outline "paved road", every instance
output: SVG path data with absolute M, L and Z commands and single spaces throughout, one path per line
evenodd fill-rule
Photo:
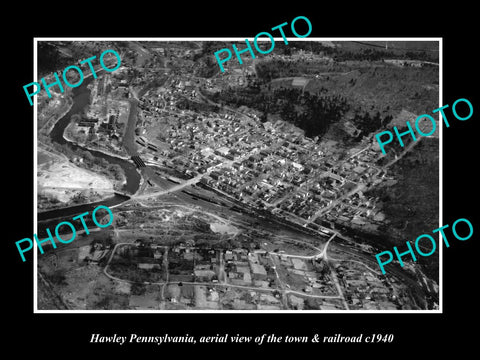
M 310 223 L 314 222 L 317 218 L 334 207 L 346 198 L 347 198 L 360 191 L 365 190 L 367 186 L 365 184 L 361 183 L 355 186 L 355 188 L 335 200 L 329 205 L 318 210 L 306 223 Z
M 257 287 L 242 285 L 238 285 L 227 283 L 225 278 L 225 282 L 221 283 L 201 282 L 196 282 L 178 281 L 172 282 L 168 281 L 162 282 L 138 282 L 119 278 L 108 273 L 107 270 L 110 263 L 113 258 L 115 252 L 119 246 L 128 245 L 132 245 L 132 243 L 122 242 L 115 245 L 104 269 L 104 274 L 112 280 L 134 284 L 143 284 L 158 285 L 162 286 L 162 298 L 163 298 L 166 285 L 183 283 L 182 284 L 205 286 L 222 286 L 242 289 L 254 291 L 262 291 L 273 292 L 278 291 L 285 295 L 289 293 L 316 298 L 341 298 L 342 295 L 319 295 L 309 294 L 285 288 L 279 277 L 279 276 L 275 266 L 275 270 L 281 289 Z M 272 257 L 272 261 L 275 265 L 276 262 L 274 262 Z M 333 239 L 334 235 L 329 241 Z M 325 249 L 322 251 L 326 251 L 326 247 Z M 326 245 L 327 247 L 328 241 Z
M 353 262 L 358 263 L 362 265 L 370 271 L 376 274 L 377 275 L 382 275 L 382 273 L 375 270 L 374 270 L 365 264 L 360 261 L 352 259 L 345 259 L 340 261 Z M 335 261 L 337 261 L 336 259 Z
M 289 293 L 293 293 L 298 295 L 314 297 L 319 298 L 333 298 L 341 300 L 346 310 L 349 310 L 349 308 L 334 269 L 330 267 L 330 271 L 332 275 L 332 279 L 334 283 L 338 293 L 338 295 L 320 295 L 306 294 L 298 291 L 287 289 L 284 287 L 275 268 L 275 270 L 278 280 L 282 287 L 282 291 L 284 294 Z M 275 264 L 272 254 L 273 255 L 281 257 L 285 257 L 302 258 L 307 260 L 318 259 L 322 259 L 329 264 L 329 259 L 327 253 L 328 246 L 333 239 L 338 235 L 335 232 L 329 239 L 326 243 L 323 249 L 318 253 L 313 255 L 305 256 L 297 255 L 283 254 L 269 253 L 272 260 Z
M 260 151 L 259 149 L 255 148 L 249 152 L 238 157 L 232 160 L 227 160 L 223 162 L 208 168 L 204 174 L 200 174 L 191 179 L 187 180 L 183 183 L 175 186 L 169 189 L 140 195 L 133 195 L 130 200 L 137 200 L 160 196 L 168 194 L 174 192 L 178 191 L 188 186 L 194 185 L 200 181 L 204 177 L 208 175 L 213 171 L 218 168 L 232 166 L 234 162 L 240 162 L 252 155 L 253 155 Z

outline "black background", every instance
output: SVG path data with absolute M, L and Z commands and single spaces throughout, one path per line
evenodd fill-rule
M 7 127 L 3 132 L 4 187 L 3 238 L 3 326 L 8 333 L 3 343 L 17 351 L 33 350 L 53 358 L 78 355 L 130 353 L 147 352 L 154 356 L 166 356 L 166 349 L 174 356 L 183 356 L 186 351 L 213 357 L 223 357 L 241 353 L 271 355 L 272 350 L 292 350 L 298 355 L 318 358 L 328 354 L 342 355 L 344 351 L 363 357 L 379 354 L 383 357 L 398 354 L 409 357 L 451 348 L 462 354 L 473 348 L 476 341 L 477 325 L 475 319 L 478 307 L 475 291 L 477 286 L 475 266 L 479 235 L 478 216 L 472 204 L 478 201 L 476 131 L 480 109 L 478 99 L 477 40 L 473 33 L 477 19 L 473 18 L 474 8 L 456 2 L 445 9 L 432 7 L 423 9 L 405 2 L 377 7 L 343 3 L 327 7 L 321 2 L 295 7 L 291 4 L 257 7 L 241 3 L 196 3 L 195 8 L 184 2 L 176 9 L 161 3 L 147 4 L 108 4 L 78 3 L 73 7 L 57 6 L 51 3 L 18 11 L 9 15 L 17 21 L 2 24 L 5 50 L 2 57 L 3 71 L 3 123 Z M 443 250 L 443 314 L 145 314 L 33 314 L 33 262 L 31 257 L 23 264 L 15 246 L 15 241 L 33 235 L 33 111 L 25 97 L 22 86 L 33 81 L 33 37 L 130 37 L 202 37 L 253 36 L 300 15 L 307 16 L 314 27 L 310 37 L 431 37 L 443 37 L 443 104 L 451 104 L 459 98 L 468 98 L 474 106 L 473 117 L 463 122 L 452 119 L 450 128 L 444 128 L 443 167 L 443 200 L 444 224 L 451 224 L 458 218 L 467 218 L 474 224 L 475 234 L 467 241 L 451 240 L 451 247 Z M 210 335 L 223 334 L 251 336 L 274 333 L 279 336 L 332 336 L 339 332 L 344 336 L 394 333 L 396 339 L 390 344 L 266 344 L 190 345 L 178 344 L 157 346 L 152 344 L 113 345 L 89 343 L 92 333 L 127 336 L 131 333 L 148 336 L 163 335 Z

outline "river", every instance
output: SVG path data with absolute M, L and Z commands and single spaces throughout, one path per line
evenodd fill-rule
M 102 158 L 111 163 L 120 165 L 125 172 L 126 182 L 122 191 L 130 194 L 134 194 L 138 190 L 141 177 L 136 168 L 133 164 L 126 160 L 112 156 L 110 156 L 98 151 L 87 149 L 79 145 L 74 144 L 66 140 L 63 136 L 65 129 L 70 122 L 71 116 L 82 112 L 89 103 L 90 97 L 90 91 L 86 86 L 92 81 L 92 77 L 87 77 L 80 87 L 73 89 L 73 104 L 69 112 L 56 123 L 50 134 L 52 141 L 61 144 L 68 144 L 74 150 L 78 149 L 87 150 L 94 156 Z M 54 218 L 68 216 L 82 213 L 86 211 L 90 211 L 99 205 L 112 206 L 124 202 L 130 197 L 117 194 L 111 197 L 98 202 L 73 206 L 65 208 L 46 211 L 38 213 L 38 220 L 42 221 Z

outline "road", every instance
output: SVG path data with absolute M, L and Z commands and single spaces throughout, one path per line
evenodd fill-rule
M 395 163 L 401 159 L 422 140 L 422 137 L 421 137 L 416 141 L 412 141 L 399 156 L 396 156 L 395 158 L 385 165 L 384 164 L 384 168 L 387 168 Z
M 218 279 L 219 283 L 207 282 L 181 282 L 184 284 L 203 286 L 220 286 L 253 291 L 279 292 L 282 296 L 282 300 L 283 308 L 289 309 L 288 294 L 294 294 L 299 296 L 323 299 L 337 299 L 341 301 L 345 310 L 349 309 L 348 305 L 335 269 L 330 262 L 345 261 L 357 262 L 373 273 L 380 275 L 381 274 L 360 261 L 352 259 L 345 259 L 339 260 L 328 257 L 328 248 L 332 241 L 338 236 L 344 237 L 334 230 L 332 234 L 328 239 L 322 248 L 316 246 L 309 242 L 289 238 L 289 241 L 300 243 L 316 250 L 316 253 L 311 255 L 303 255 L 267 252 L 271 260 L 277 281 L 277 286 L 274 288 L 266 288 L 244 285 L 238 285 L 229 283 L 224 268 L 224 259 L 220 253 L 220 269 Z M 337 295 L 319 295 L 306 293 L 287 287 L 283 282 L 278 271 L 277 267 L 281 266 L 279 260 L 281 257 L 288 258 L 298 258 L 308 260 L 323 259 L 327 264 L 330 270 L 332 281 L 337 291 Z M 131 283 L 142 283 L 123 279 L 114 276 L 108 272 L 108 267 L 118 247 L 124 245 L 133 245 L 127 242 L 123 242 L 115 245 L 104 269 L 105 275 L 113 280 Z M 170 284 L 179 284 L 180 282 L 169 282 L 168 273 L 168 250 L 164 257 L 164 268 L 167 274 L 165 282 L 148 282 L 143 284 L 152 284 L 162 286 L 161 290 L 162 298 L 164 298 L 166 286 Z M 259 250 L 253 252 L 259 252 Z
M 308 296 L 317 297 L 329 298 L 333 298 L 340 299 L 342 303 L 346 310 L 349 310 L 349 307 L 346 301 L 340 284 L 335 271 L 329 263 L 329 259 L 327 253 L 328 246 L 333 239 L 338 235 L 335 232 L 329 239 L 326 243 L 323 249 L 318 254 L 307 256 L 294 255 L 284 254 L 274 254 L 280 257 L 300 258 L 304 259 L 309 260 L 323 259 L 327 264 L 329 266 L 332 279 L 337 290 L 338 295 L 332 296 L 319 295 L 317 296 L 309 294 Z M 282 291 L 285 293 L 293 293 L 301 295 L 307 295 L 303 293 L 293 290 L 285 289 L 277 273 L 277 277 L 279 282 L 282 286 Z
M 112 252 L 103 271 L 106 276 L 113 280 L 130 283 L 134 283 L 136 282 L 132 281 L 121 279 L 111 275 L 107 272 L 108 267 L 110 263 L 113 258 L 115 252 L 119 246 L 127 245 L 131 245 L 131 243 L 121 242 L 123 243 L 117 243 L 112 250 Z
M 130 200 L 137 200 L 160 196 L 164 195 L 181 190 L 186 187 L 196 184 L 204 177 L 208 175 L 216 169 L 223 167 L 227 167 L 232 166 L 233 163 L 238 161 L 240 162 L 249 157 L 255 154 L 261 150 L 256 148 L 249 152 L 238 157 L 232 160 L 227 160 L 223 162 L 208 168 L 204 174 L 200 174 L 188 180 L 181 184 L 174 186 L 170 189 L 153 192 L 147 194 L 137 195 L 133 195 Z
M 268 253 L 269 257 L 272 262 L 273 266 L 272 267 L 274 270 L 278 284 L 279 285 L 282 296 L 282 301 L 283 307 L 287 309 L 289 308 L 287 295 L 286 290 L 287 290 L 285 285 L 282 281 L 279 275 L 277 268 L 278 265 L 279 267 L 278 259 L 275 259 L 272 255 L 272 253 Z
M 200 286 L 220 286 L 255 291 L 261 291 L 274 292 L 279 291 L 282 295 L 282 300 L 285 308 L 288 308 L 288 302 L 286 296 L 289 293 L 313 298 L 324 299 L 339 299 L 345 302 L 343 295 L 340 290 L 339 295 L 318 295 L 305 293 L 287 288 L 280 279 L 279 275 L 276 269 L 278 262 L 272 257 L 271 257 L 272 263 L 277 265 L 274 268 L 280 288 L 267 288 L 242 285 L 238 285 L 227 283 L 227 278 L 223 271 L 223 281 L 218 283 L 206 282 L 168 281 L 168 264 L 167 266 L 168 247 L 165 253 L 164 260 L 164 264 L 167 275 L 167 280 L 164 282 L 138 282 L 119 278 L 110 274 L 107 270 L 110 263 L 116 251 L 119 246 L 132 245 L 132 243 L 122 242 L 115 245 L 103 271 L 106 276 L 112 280 L 134 284 L 140 284 L 157 285 L 162 286 L 161 292 L 163 300 L 164 298 L 165 286 L 172 284 L 184 284 Z M 325 256 L 329 242 L 337 235 L 335 233 L 328 241 L 321 253 L 313 256 Z M 272 252 L 268 254 L 272 256 Z M 345 309 L 349 309 L 347 305 Z
M 333 200 L 331 204 L 318 210 L 310 219 L 306 221 L 307 224 L 310 223 L 314 222 L 317 218 L 334 207 L 342 201 L 347 198 L 358 192 L 366 189 L 366 185 L 362 183 L 355 185 L 354 189 L 334 200 Z
M 324 246 L 323 250 L 320 249 L 306 242 L 290 239 L 289 240 L 289 241 L 298 242 L 302 243 L 304 245 L 308 245 L 319 251 L 317 254 L 311 255 L 299 255 L 280 253 L 282 254 L 274 253 L 273 254 L 281 257 L 294 258 L 299 258 L 308 260 L 321 259 L 327 260 L 327 249 L 329 244 L 333 238 L 337 236 L 337 233 L 334 233 L 329 239 Z
M 220 256 L 220 264 L 219 283 L 182 282 L 185 284 L 211 286 L 222 286 L 257 291 L 281 291 L 283 295 L 283 299 L 285 304 L 287 303 L 285 295 L 289 293 L 315 297 L 337 298 L 341 300 L 345 309 L 349 309 L 336 273 L 330 263 L 327 252 L 328 247 L 331 241 L 337 236 L 337 232 L 332 231 L 333 235 L 329 239 L 321 250 L 309 244 L 317 250 L 317 254 L 306 256 L 290 254 L 270 254 L 271 261 L 275 264 L 275 256 L 279 256 L 297 258 L 301 258 L 309 260 L 322 259 L 328 264 L 338 295 L 334 296 L 327 296 L 307 294 L 286 288 L 280 279 L 276 267 L 274 267 L 280 289 L 261 288 L 242 285 L 234 285 L 228 283 L 224 268 L 224 264 L 222 256 Z M 260 150 L 254 149 L 253 150 L 233 160 L 225 161 L 209 168 L 204 174 L 200 174 L 191 179 L 185 181 L 166 190 L 162 190 L 146 194 L 132 196 L 131 200 L 139 200 L 157 197 L 179 191 L 185 188 L 198 183 L 202 179 L 216 169 L 223 167 L 229 167 L 235 162 L 239 162 Z M 317 211 L 305 224 L 311 223 L 324 214 L 339 204 L 340 202 L 358 192 L 366 189 L 367 185 L 359 182 L 352 190 L 335 200 L 329 205 Z M 406 147 L 404 152 L 396 159 L 392 160 L 385 168 L 402 158 L 405 154 L 415 146 L 417 142 L 413 142 Z M 121 281 L 126 281 L 114 277 L 107 272 L 108 266 L 118 245 L 118 243 L 115 247 L 104 271 L 106 275 L 113 279 Z M 197 89 L 200 98 L 204 101 L 208 103 L 220 106 L 207 98 Z M 169 283 L 167 274 L 167 281 L 153 284 L 162 285 L 162 297 L 166 286 Z M 349 157 L 349 159 L 358 155 L 370 148 L 370 146 L 368 146 Z M 248 116 L 228 107 L 222 107 L 226 110 L 248 117 Z M 378 275 L 378 273 L 362 263 L 364 266 Z M 291 192 L 296 193 L 298 188 Z M 283 197 L 280 202 L 286 199 Z M 350 260 L 356 262 L 361 263 L 355 260 Z M 304 224 L 306 219 L 303 219 Z
M 350 262 L 354 262 L 362 265 L 370 271 L 376 274 L 377 275 L 382 275 L 382 273 L 375 270 L 374 270 L 368 266 L 364 263 L 361 262 L 357 260 L 349 259 L 345 259 L 347 260 L 342 260 L 340 261 Z M 335 261 L 337 261 L 336 259 Z

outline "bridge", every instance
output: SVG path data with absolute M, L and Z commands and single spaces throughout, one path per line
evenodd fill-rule
M 138 168 L 146 167 L 146 165 L 142 159 L 137 155 L 133 156 L 131 158 L 135 164 Z

